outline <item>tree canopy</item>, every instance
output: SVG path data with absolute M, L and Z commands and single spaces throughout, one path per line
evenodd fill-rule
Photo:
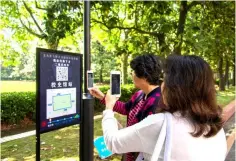
M 107 75 L 108 70 L 113 66 L 122 71 L 123 79 L 123 83 L 127 83 L 129 66 L 129 61 L 136 56 L 145 53 L 152 53 L 164 57 L 172 53 L 179 54 L 194 54 L 203 57 L 211 66 L 215 73 L 217 73 L 220 80 L 220 87 L 223 91 L 226 83 L 230 82 L 230 73 L 235 72 L 235 2 L 231 1 L 91 1 L 91 45 L 92 65 L 99 81 L 103 81 L 102 77 Z M 24 55 L 30 54 L 34 54 L 32 47 L 30 42 L 35 41 L 37 46 L 53 49 L 60 49 L 82 53 L 83 35 L 83 5 L 82 1 L 25 1 L 21 0 L 15 1 L 1 1 L 1 20 L 0 27 L 1 33 L 0 37 L 1 43 L 1 58 L 5 67 L 15 66 L 21 69 Z M 17 44 L 19 50 L 12 44 Z M 34 57 L 31 55 L 28 61 Z

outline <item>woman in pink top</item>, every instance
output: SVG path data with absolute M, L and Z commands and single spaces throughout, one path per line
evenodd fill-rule
M 116 101 L 113 111 L 114 111 L 127 116 L 127 127 L 135 124 L 139 122 L 145 118 L 149 115 L 153 114 L 155 111 L 161 95 L 161 90 L 159 86 L 160 84 L 161 71 L 162 71 L 160 59 L 156 55 L 145 54 L 137 57 L 131 61 L 130 65 L 132 70 L 133 70 L 132 75 L 133 82 L 136 88 L 141 89 L 133 95 L 129 101 L 125 103 L 120 101 Z M 105 96 L 98 88 L 94 88 L 89 91 L 92 95 L 101 100 L 101 103 L 105 105 Z M 126 156 L 126 161 L 135 161 L 138 153 L 128 153 Z
M 103 118 L 102 123 L 104 139 L 107 146 L 113 153 L 142 152 L 145 161 L 224 161 L 227 149 L 225 133 L 222 127 L 222 121 L 221 108 L 217 105 L 216 92 L 214 85 L 213 73 L 209 65 L 202 58 L 195 56 L 178 56 L 169 56 L 166 61 L 166 65 L 164 68 L 164 79 L 162 85 L 162 93 L 163 101 L 166 106 L 165 108 L 157 108 L 157 113 L 149 116 L 140 122 L 132 126 L 119 130 L 112 110 L 116 103 L 116 99 L 108 93 L 105 98 L 106 102 L 106 109 L 103 113 Z M 167 121 L 170 125 L 165 126 Z M 162 141 L 167 141 L 164 145 Z M 139 161 L 143 160 L 142 157 Z

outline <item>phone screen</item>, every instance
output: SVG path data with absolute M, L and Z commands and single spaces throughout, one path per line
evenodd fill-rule
M 88 73 L 88 88 L 92 88 L 93 86 L 93 73 Z
M 120 74 L 112 74 L 112 85 L 111 89 L 112 87 L 111 94 L 113 95 L 117 95 L 115 94 L 119 95 L 120 93 Z

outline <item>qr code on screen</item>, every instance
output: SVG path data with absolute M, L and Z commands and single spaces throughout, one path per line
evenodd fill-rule
M 68 81 L 68 67 L 56 67 L 56 81 Z

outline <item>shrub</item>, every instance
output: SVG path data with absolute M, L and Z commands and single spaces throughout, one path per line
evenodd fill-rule
M 1 118 L 3 123 L 13 124 L 17 124 L 18 123 L 26 117 L 30 119 L 35 122 L 36 118 L 36 97 L 35 92 L 7 92 L 1 94 Z M 123 101 L 128 101 L 133 93 L 138 90 L 133 87 L 133 85 L 125 85 L 121 87 L 122 92 L 120 100 Z M 100 104 L 100 101 L 97 99 L 95 99 L 94 110 L 95 114 L 104 110 L 104 105 Z M 102 92 L 106 93 L 109 88 L 109 84 L 105 86 L 101 86 L 100 89 Z
M 103 77 L 103 82 L 100 82 L 98 77 L 94 78 L 94 83 L 98 83 L 109 84 L 110 82 L 110 78 L 108 77 Z
M 7 92 L 1 94 L 1 116 L 2 122 L 11 124 L 15 124 L 18 123 L 26 117 L 27 117 L 35 121 L 35 113 L 36 107 L 35 100 L 36 102 L 35 92 Z

